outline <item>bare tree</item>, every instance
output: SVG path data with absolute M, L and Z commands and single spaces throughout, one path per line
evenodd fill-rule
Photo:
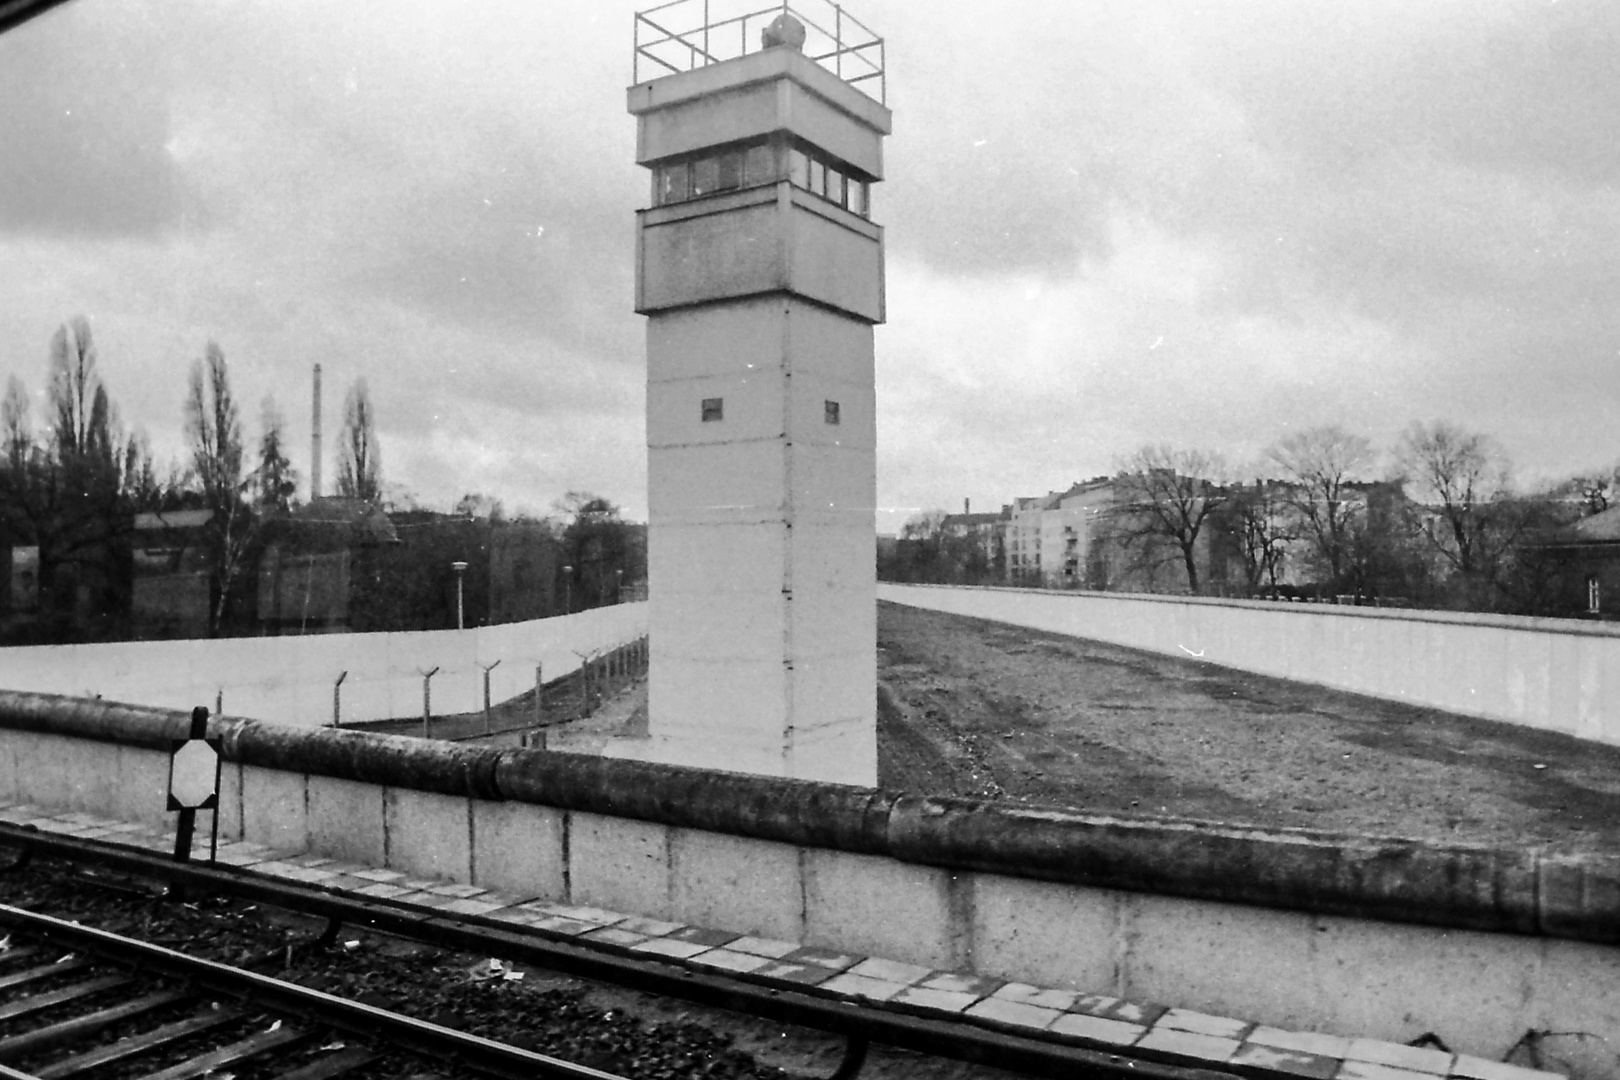
M 49 393 L 53 419 L 52 435 L 57 459 L 71 472 L 87 473 L 99 465 L 110 465 L 113 459 L 110 402 L 97 370 L 98 356 L 88 321 L 82 316 L 76 316 L 56 332 L 52 339 L 49 374 Z M 82 483 L 91 479 L 85 474 L 79 478 Z
M 4 439 L 6 465 L 9 470 L 20 471 L 27 463 L 34 444 L 34 439 L 30 415 L 30 402 L 24 386 L 16 376 L 12 375 L 9 379 L 4 400 L 0 404 L 0 438 Z
M 228 605 L 231 588 L 240 575 L 255 532 L 255 518 L 244 497 L 252 479 L 244 474 L 244 449 L 239 413 L 230 389 L 226 359 L 217 343 L 210 341 L 204 359 L 193 363 L 185 409 L 187 433 L 191 443 L 193 470 L 207 509 L 213 512 L 208 525 L 214 596 L 210 616 L 210 633 L 218 634 Z
M 1256 593 L 1267 587 L 1276 590 L 1289 543 L 1296 538 L 1294 516 L 1289 513 L 1284 486 L 1274 481 L 1256 480 L 1252 487 L 1239 484 L 1229 489 L 1226 509 L 1250 593 Z
M 1121 464 L 1115 483 L 1125 541 L 1150 548 L 1156 541 L 1167 541 L 1179 551 L 1190 593 L 1197 594 L 1201 591 L 1200 573 L 1196 553 L 1198 539 L 1207 520 L 1221 508 L 1226 498 L 1219 484 L 1227 467 L 1219 455 L 1211 452 L 1177 449 L 1164 445 L 1149 445 L 1138 450 Z
M 1375 462 L 1370 441 L 1334 425 L 1303 430 L 1284 439 L 1268 451 L 1268 458 L 1282 469 L 1294 486 L 1291 500 L 1334 585 L 1344 580 L 1351 565 L 1357 536 L 1365 521 L 1366 502 L 1356 488 Z
M 339 451 L 338 491 L 342 496 L 373 501 L 380 499 L 382 490 L 379 449 L 375 424 L 375 417 L 366 381 L 360 377 L 351 387 L 345 400 L 345 416 Z
M 1509 466 L 1501 449 L 1488 435 L 1467 431 L 1443 420 L 1426 424 L 1413 422 L 1404 433 L 1398 451 L 1398 462 L 1424 509 L 1437 515 L 1443 528 L 1420 530 L 1461 575 L 1472 577 L 1491 570 L 1511 536 L 1500 535 L 1511 516 L 1503 513 L 1503 500 L 1508 494 Z
M 100 565 L 111 576 L 112 542 L 129 529 L 130 521 L 124 510 L 124 467 L 127 462 L 110 399 L 97 371 L 97 352 L 88 320 L 76 315 L 53 334 L 48 359 L 48 428 L 43 439 L 35 435 L 29 415 L 28 394 L 14 377 L 9 383 L 0 416 L 7 445 L 3 488 L 8 511 L 38 547 L 41 603 L 50 603 L 60 567 Z

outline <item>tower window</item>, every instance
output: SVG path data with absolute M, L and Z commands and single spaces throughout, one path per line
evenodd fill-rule
M 1596 575 L 1589 575 L 1587 579 L 1588 612 L 1592 614 L 1600 614 L 1601 594 L 1601 585 L 1599 579 Z
M 717 158 L 710 157 L 696 160 L 692 164 L 693 179 L 691 196 L 697 197 L 714 193 L 718 188 L 720 173 L 720 164 Z
M 658 172 L 658 185 L 657 200 L 659 204 L 664 204 L 684 201 L 690 197 L 689 163 L 685 162 L 662 166 Z
M 770 145 L 757 145 L 746 149 L 744 157 L 744 174 L 743 183 L 749 186 L 772 182 L 779 178 L 775 155 Z
M 658 166 L 655 172 L 654 204 L 667 205 L 722 192 L 775 183 L 783 178 L 781 154 L 786 154 L 786 178 L 794 185 L 864 217 L 870 217 L 870 182 L 839 164 L 818 156 L 814 151 L 759 142 L 748 146 L 736 146 L 689 159 Z
M 842 166 L 820 158 L 811 152 L 795 148 L 790 151 L 789 178 L 793 184 L 852 211 L 863 217 L 869 217 L 870 197 L 869 181 L 856 175 Z
M 743 154 L 739 151 L 731 151 L 719 155 L 716 160 L 717 171 L 716 191 L 734 190 L 742 185 Z
M 845 202 L 845 178 L 843 173 L 829 165 L 826 174 L 826 186 L 825 197 L 830 201 L 842 206 Z
M 723 398 L 703 398 L 701 406 L 701 422 L 717 422 L 723 420 Z
M 826 424 L 835 425 L 840 424 L 840 403 L 830 400 L 824 400 L 824 420 Z

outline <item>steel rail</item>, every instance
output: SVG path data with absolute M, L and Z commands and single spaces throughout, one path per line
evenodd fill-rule
M 141 969 L 156 971 L 277 1014 L 300 1017 L 310 1023 L 365 1038 L 381 1039 L 440 1061 L 452 1061 L 495 1076 L 523 1080 L 537 1076 L 565 1080 L 626 1080 L 619 1076 L 393 1012 L 253 972 L 40 913 L 0 903 L 0 923 L 24 929 L 29 934 Z
M 1092 1080 L 1228 1080 L 1242 1074 L 1235 1070 L 1185 1065 L 1144 1054 L 1105 1051 L 1027 1037 L 875 1005 L 857 1003 L 686 968 L 510 929 L 506 924 L 473 916 L 450 918 L 381 901 L 347 896 L 306 886 L 193 863 L 178 864 L 156 854 L 0 823 L 0 845 L 38 848 L 39 853 L 106 865 L 175 884 L 176 889 L 204 888 L 329 919 L 329 935 L 341 924 L 374 929 L 407 938 L 525 963 L 590 979 L 843 1036 L 851 1043 L 838 1075 L 859 1056 L 868 1042 L 1045 1077 Z

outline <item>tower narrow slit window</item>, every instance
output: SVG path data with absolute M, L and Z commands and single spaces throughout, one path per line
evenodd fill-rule
M 830 400 L 824 400 L 824 423 L 831 425 L 840 425 L 840 406 L 839 402 Z
M 703 423 L 723 421 L 723 398 L 716 397 L 703 399 L 701 405 L 701 419 Z

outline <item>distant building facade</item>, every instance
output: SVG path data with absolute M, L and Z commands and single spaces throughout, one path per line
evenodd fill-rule
M 142 513 L 136 514 L 133 522 L 131 614 L 133 632 L 143 638 L 207 637 L 212 603 L 210 567 L 206 531 L 214 512 L 203 509 Z
M 350 629 L 356 582 L 369 574 L 379 546 L 398 543 L 396 529 L 379 504 L 357 499 L 327 497 L 316 499 L 265 525 L 265 544 L 259 563 L 256 611 L 259 624 L 265 634 L 337 632 Z

